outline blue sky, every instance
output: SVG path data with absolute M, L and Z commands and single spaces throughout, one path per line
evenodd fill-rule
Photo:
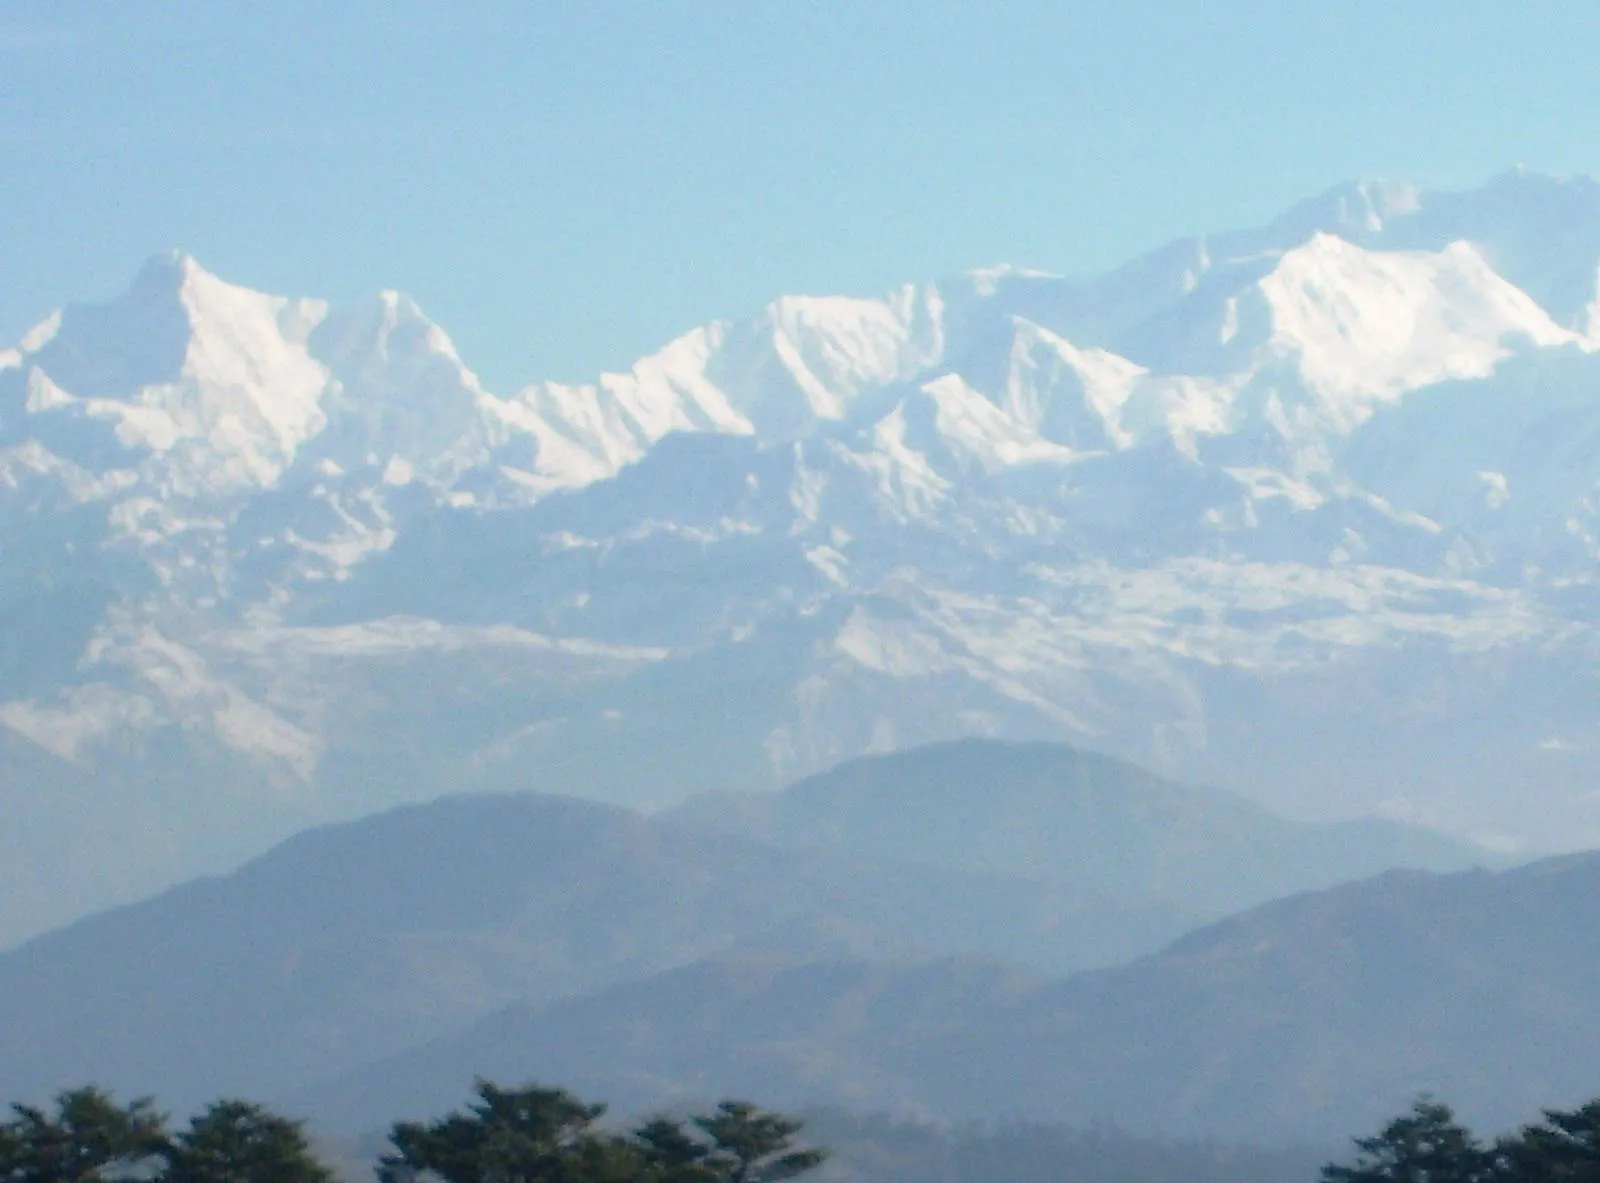
M 782 291 L 877 293 L 895 284 L 1004 260 L 1069 273 L 1096 271 L 1181 233 L 1252 224 L 1340 180 L 1373 175 L 1464 188 L 1518 163 L 1560 175 L 1600 170 L 1600 4 L 1408 2 L 1031 4 L 763 2 L 422 3 L 417 0 L 164 3 L 0 0 L 0 338 L 7 341 L 61 301 L 118 293 L 147 255 L 179 245 L 226 278 L 270 291 L 351 299 L 391 286 L 415 295 L 497 391 L 540 377 L 576 379 L 619 366 L 697 322 L 749 312 Z

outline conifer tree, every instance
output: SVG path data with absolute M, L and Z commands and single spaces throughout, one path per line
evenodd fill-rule
M 719 1183 L 722 1164 L 713 1158 L 711 1144 L 688 1133 L 682 1123 L 664 1118 L 657 1118 L 634 1130 L 633 1135 L 642 1152 L 652 1183 Z
M 712 1139 L 714 1146 L 711 1157 L 719 1164 L 719 1177 L 727 1183 L 779 1183 L 810 1170 L 821 1164 L 826 1156 L 822 1150 L 797 1148 L 794 1140 L 803 1125 L 799 1121 L 763 1110 L 745 1101 L 724 1101 L 713 1115 L 695 1118 L 693 1123 Z
M 1600 1098 L 1572 1111 L 1546 1110 L 1542 1121 L 1524 1128 L 1518 1136 L 1501 1140 L 1496 1149 L 1497 1167 L 1502 1178 L 1517 1183 L 1600 1183 Z
M 1492 1178 L 1492 1158 L 1467 1128 L 1457 1123 L 1450 1107 L 1425 1096 L 1418 1099 L 1408 1113 L 1390 1121 L 1376 1136 L 1354 1139 L 1360 1154 L 1351 1165 L 1328 1164 L 1321 1172 L 1322 1183 L 1485 1183 Z
M 426 1171 L 449 1183 L 621 1183 L 638 1177 L 644 1168 L 642 1154 L 620 1137 L 599 1135 L 592 1128 L 606 1107 L 583 1103 L 564 1090 L 531 1086 L 507 1090 L 481 1078 L 475 1085 L 477 1100 L 464 1112 L 456 1112 L 429 1123 L 401 1122 L 393 1126 L 390 1137 L 395 1151 L 379 1160 L 379 1183 L 412 1183 Z
M 167 1166 L 160 1183 L 333 1183 L 333 1173 L 313 1155 L 300 1123 L 278 1116 L 255 1104 L 231 1099 L 214 1102 L 191 1120 L 189 1128 L 173 1138 L 166 1152 Z
M 0 1126 L 0 1183 L 98 1183 L 127 1176 L 163 1152 L 167 1144 L 165 1121 L 147 1098 L 123 1106 L 98 1088 L 89 1087 L 58 1093 L 52 1111 L 21 1104 L 13 1105 L 14 1118 Z

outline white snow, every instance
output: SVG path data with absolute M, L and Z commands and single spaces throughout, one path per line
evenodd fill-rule
M 1015 318 L 1013 339 L 1001 405 L 1017 422 L 1059 443 L 1085 449 L 1101 446 L 1128 447 L 1135 438 L 1123 422 L 1123 409 L 1148 370 L 1126 359 L 1101 348 L 1079 349 L 1060 336 L 1022 318 Z
M 705 369 L 725 333 L 722 325 L 692 331 L 636 364 L 628 374 L 605 374 L 593 385 L 577 386 L 543 382 L 526 388 L 507 400 L 488 400 L 484 405 L 493 444 L 504 445 L 517 435 L 531 436 L 537 448 L 535 469 L 520 471 L 517 476 L 535 493 L 584 485 L 606 478 L 641 458 L 652 445 L 675 430 L 706 430 L 751 435 L 751 423 L 729 405 L 726 395 L 706 378 Z
M 803 399 L 811 421 L 843 420 L 862 391 L 904 380 L 937 361 L 944 354 L 943 303 L 938 291 L 908 285 L 882 301 L 837 297 L 784 297 L 767 307 L 757 344 L 776 358 Z M 785 424 L 792 414 L 790 407 L 772 406 L 776 399 L 792 397 L 782 384 L 763 384 L 732 399 L 760 430 L 772 419 Z M 759 352 L 755 356 L 718 358 L 720 367 L 729 372 L 765 363 Z M 803 434 L 811 425 L 803 421 L 797 434 Z
M 1447 380 L 1485 377 L 1516 347 L 1580 344 L 1581 335 L 1561 328 L 1532 299 L 1495 273 L 1475 247 L 1460 241 L 1437 253 L 1369 251 L 1329 234 L 1318 234 L 1307 244 L 1284 254 L 1277 268 L 1258 285 L 1272 312 L 1273 334 L 1269 349 L 1293 361 L 1315 398 L 1318 418 L 1335 433 L 1346 434 L 1371 414 L 1375 406 L 1422 387 Z
M 392 487 L 401 487 L 411 484 L 416 478 L 416 472 L 414 466 L 401 456 L 391 456 L 384 468 L 381 480 L 383 484 Z
M 43 348 L 53 339 L 59 330 L 62 318 L 62 312 L 57 310 L 36 324 L 25 333 L 14 348 L 0 350 L 0 370 L 20 367 L 24 359 Z
M 306 351 L 305 337 L 327 311 L 319 301 L 288 301 L 224 283 L 181 254 L 148 270 L 140 287 L 69 341 L 62 335 L 74 331 L 73 323 L 60 315 L 29 334 L 17 351 L 29 362 L 27 411 L 31 414 L 56 414 L 77 411 L 89 419 L 107 421 L 124 447 L 155 454 L 153 477 L 173 492 L 194 496 L 272 486 L 292 461 L 297 448 L 324 426 L 318 401 L 328 376 Z M 179 369 L 166 380 L 112 393 L 85 394 L 67 388 L 49 372 L 47 345 L 87 353 L 126 341 L 138 348 L 143 301 L 164 301 L 188 323 L 188 336 Z
M 943 440 L 987 472 L 1042 462 L 1069 463 L 1077 456 L 1072 449 L 1041 438 L 1036 431 L 987 400 L 953 373 L 924 385 L 921 390 L 933 401 L 935 426 Z
M 950 480 L 939 474 L 927 457 L 907 441 L 908 428 L 905 403 L 901 404 L 873 426 L 870 435 L 870 450 L 859 452 L 835 452 L 841 459 L 865 472 L 871 477 L 884 504 L 903 522 L 930 517 L 947 498 L 953 486 Z
M 679 431 L 755 435 L 769 444 L 804 438 L 821 424 L 845 419 L 862 393 L 911 377 L 942 355 L 942 304 L 936 290 L 907 287 L 879 301 L 846 298 L 786 297 L 774 302 L 755 320 L 736 325 L 714 323 L 683 335 L 622 374 L 604 374 L 593 384 L 537 383 L 507 400 L 491 400 L 484 409 L 495 425 L 492 440 L 503 447 L 520 434 L 533 437 L 537 448 L 535 465 L 509 474 L 534 495 L 602 480 L 641 458 L 666 435 Z
M 62 705 L 51 705 L 32 700 L 22 700 L 0 703 L 0 725 L 69 763 L 83 763 L 91 756 L 94 745 L 120 730 L 143 730 L 155 725 L 159 717 L 154 704 L 144 696 L 124 692 L 102 682 L 71 689 Z

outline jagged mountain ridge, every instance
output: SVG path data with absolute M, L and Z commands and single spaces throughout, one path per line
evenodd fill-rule
M 1600 270 L 1600 185 L 1514 174 L 1462 195 L 1358 184 L 1329 192 L 1261 230 L 1181 241 L 1089 282 L 997 268 L 875 299 L 784 297 L 747 322 L 707 325 L 597 383 L 486 392 L 439 327 L 394 293 L 347 311 L 233 288 L 182 255 L 153 261 L 121 300 L 64 309 L 0 357 L 0 785 L 15 833 L 71 834 L 68 864 L 94 869 L 91 889 L 13 838 L 1 931 L 15 934 L 246 856 L 295 827 L 457 787 L 529 786 L 661 804 L 696 790 L 772 785 L 859 753 L 966 734 L 1068 738 L 1325 816 L 1385 808 L 1495 840 L 1555 844 L 1600 838 L 1583 754 L 1597 741 L 1593 568 L 1600 546 L 1595 276 Z

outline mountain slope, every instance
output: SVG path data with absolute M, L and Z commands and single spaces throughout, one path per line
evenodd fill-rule
M 652 821 L 624 810 L 571 799 L 527 795 L 452 799 L 304 833 L 227 877 L 196 881 L 140 904 L 101 914 L 0 955 L 0 1064 L 8 1095 L 33 1095 L 90 1079 L 127 1091 L 154 1090 L 178 1106 L 224 1092 L 260 1095 L 300 1085 L 455 1029 L 509 1001 L 537 1002 L 626 980 L 710 955 L 762 949 L 791 957 L 981 951 L 1054 971 L 1109 963 L 1156 946 L 1187 926 L 1188 912 L 1160 901 L 1103 896 L 994 875 L 783 849 Z
M 1182 788 L 1116 762 L 1053 746 L 969 742 L 854 763 L 775 799 L 735 798 L 653 818 L 593 802 L 531 794 L 450 798 L 301 834 L 228 876 L 196 881 L 139 904 L 98 915 L 0 954 L 0 1061 L 11 1089 L 35 1092 L 89 1078 L 131 1090 L 154 1089 L 174 1105 L 221 1091 L 287 1091 L 457 1029 L 509 1003 L 535 1007 L 713 957 L 776 965 L 961 956 L 988 959 L 1016 982 L 1114 964 L 1150 951 L 1220 910 L 1222 900 L 1280 885 L 1298 889 L 1407 855 L 1456 866 L 1472 852 L 1404 827 L 1354 828 L 1331 844 L 1320 828 L 1288 823 L 1219 792 Z M 803 808 L 756 828 L 746 807 L 789 802 Z M 1236 881 L 1223 888 L 1220 861 L 1231 861 Z
M 353 1074 L 301 1098 L 354 1129 L 392 1112 L 432 1112 L 473 1073 L 578 1081 L 588 1092 L 642 1107 L 757 1089 L 772 1104 L 849 1106 L 957 1121 L 978 1118 L 1114 1123 L 1124 1128 L 1269 1143 L 1328 1141 L 1377 1125 L 1426 1090 L 1452 1101 L 1477 1128 L 1508 1128 L 1545 1105 L 1573 1106 L 1600 1092 L 1592 983 L 1600 965 L 1595 916 L 1600 894 L 1600 854 L 1547 861 L 1504 873 L 1398 873 L 1273 903 L 1189 935 L 1158 955 L 1051 984 L 1015 977 L 992 965 L 958 961 L 889 964 L 860 961 L 715 960 L 540 1009 L 511 1008 L 463 1033 Z
M 1230 794 L 1178 785 L 1114 760 L 1061 745 L 962 740 L 852 761 L 774 794 L 722 794 L 693 798 L 666 816 L 703 828 L 736 833 L 795 849 L 819 848 L 865 857 L 983 870 L 1096 892 L 1168 899 L 1200 914 L 1220 915 L 1298 891 L 1360 878 L 1397 866 L 1449 871 L 1475 865 L 1485 856 L 1431 833 L 1374 819 L 1329 825 L 1293 824 Z
M 1005 1072 L 1017 1098 L 1047 1084 L 1061 1106 L 1108 1113 L 1146 1106 L 1167 1128 L 1229 1130 L 1256 1138 L 1289 1127 L 1332 1136 L 1336 1130 L 1369 1128 L 1424 1089 L 1452 1099 L 1474 1123 L 1502 1129 L 1543 1105 L 1578 1103 L 1600 1091 L 1589 1012 L 1600 947 L 1590 935 L 1600 890 L 1600 856 L 1586 853 L 1497 874 L 1479 871 L 1450 876 L 1401 873 L 1272 905 L 1194 934 L 1155 958 L 1050 988 L 992 1028 L 974 1028 L 971 1047 L 1028 1030 L 1028 1048 Z M 1070 1047 L 1073 1068 L 1063 1075 L 1058 1057 Z

